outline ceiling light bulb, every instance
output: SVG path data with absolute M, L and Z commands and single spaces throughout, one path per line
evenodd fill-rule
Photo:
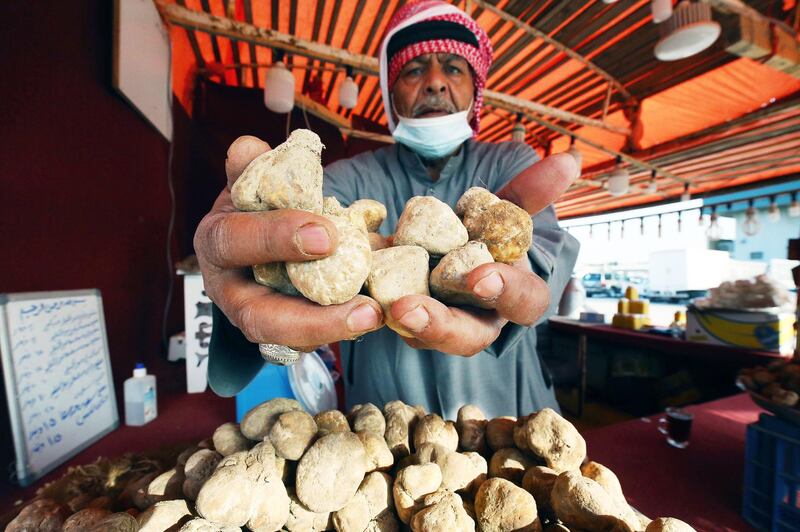
M 650 195 L 657 194 L 658 192 L 658 187 L 656 182 L 653 178 L 651 181 L 649 181 L 645 188 L 645 192 Z
M 523 143 L 525 142 L 526 131 L 523 123 L 518 122 L 513 125 L 511 135 L 512 141 Z
M 781 217 L 780 210 L 777 204 L 773 201 L 770 205 L 767 212 L 767 217 L 769 221 L 774 223 L 779 221 Z
M 800 203 L 795 197 L 792 201 L 788 208 L 787 212 L 788 216 L 793 218 L 800 217 Z
M 712 212 L 710 216 L 710 221 L 709 226 L 706 232 L 707 237 L 711 240 L 714 241 L 720 240 L 721 236 L 721 229 L 718 222 L 718 216 L 716 212 Z
M 567 151 L 567 153 L 571 154 L 575 160 L 578 167 L 579 172 L 583 171 L 582 170 L 582 154 L 575 146 L 571 146 Z
M 654 23 L 658 24 L 668 19 L 672 16 L 672 0 L 651 0 L 651 10 L 653 21 Z
M 621 196 L 627 194 L 629 190 L 630 178 L 628 171 L 624 168 L 617 166 L 612 172 L 606 182 L 608 193 L 613 196 Z
M 358 86 L 354 81 L 352 76 L 348 75 L 342 83 L 339 92 L 339 102 L 342 107 L 346 109 L 352 109 L 357 105 L 359 92 Z
M 750 236 L 754 236 L 760 231 L 761 227 L 760 221 L 759 221 L 756 210 L 753 206 L 749 206 L 746 211 L 746 215 L 745 220 L 743 226 L 743 230 L 746 235 Z
M 293 109 L 294 105 L 295 78 L 291 71 L 289 71 L 284 63 L 279 61 L 275 63 L 267 70 L 265 78 L 264 97 L 264 105 L 271 111 L 277 113 L 288 113 Z

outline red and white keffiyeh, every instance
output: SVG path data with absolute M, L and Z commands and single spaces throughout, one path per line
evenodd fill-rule
M 479 130 L 479 118 L 483 100 L 483 91 L 493 55 L 492 46 L 486 33 L 475 21 L 459 8 L 439 0 L 422 0 L 407 4 L 397 11 L 389 22 L 387 34 L 381 44 L 379 60 L 380 66 L 380 82 L 384 107 L 390 131 L 394 130 L 396 125 L 392 115 L 390 91 L 402 68 L 407 62 L 421 55 L 429 53 L 450 53 L 459 55 L 465 58 L 474 71 L 474 115 L 470 125 L 476 136 Z M 475 35 L 479 47 L 454 39 L 435 39 L 416 42 L 401 49 L 389 59 L 387 53 L 389 41 L 397 32 L 415 24 L 436 20 L 452 22 L 465 27 Z

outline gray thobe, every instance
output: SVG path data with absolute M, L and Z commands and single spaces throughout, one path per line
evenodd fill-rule
M 492 346 L 470 357 L 455 356 L 436 351 L 412 349 L 393 331 L 385 327 L 353 341 L 340 342 L 348 410 L 354 404 L 370 402 L 379 406 L 398 398 L 408 404 L 418 404 L 449 419 L 455 419 L 458 408 L 467 403 L 477 404 L 489 418 L 503 415 L 520 416 L 545 407 L 558 408 L 549 377 L 537 354 L 535 328 L 508 323 Z M 437 181 L 431 179 L 419 157 L 404 146 L 396 144 L 333 163 L 324 170 L 325 196 L 335 195 L 345 207 L 361 197 L 375 199 L 387 206 L 387 217 L 380 229 L 383 234 L 391 234 L 407 200 L 414 196 L 430 195 L 454 207 L 463 192 L 473 186 L 481 186 L 495 192 L 523 170 L 537 161 L 537 154 L 528 146 L 517 142 L 483 143 L 471 139 L 464 143 L 458 153 L 450 158 Z M 551 305 L 543 320 L 554 312 L 577 258 L 578 242 L 559 226 L 552 206 L 533 217 L 534 230 L 533 245 L 529 253 L 533 270 L 549 284 Z M 213 389 L 224 396 L 235 393 L 253 377 L 261 364 L 242 354 L 243 338 L 216 308 L 215 323 L 210 352 L 209 381 Z M 240 347 L 235 355 L 223 347 L 232 342 Z M 251 350 L 250 357 L 261 358 Z

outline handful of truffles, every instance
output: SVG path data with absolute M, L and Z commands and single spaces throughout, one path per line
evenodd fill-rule
M 385 248 L 374 239 L 371 247 L 369 234 L 377 231 L 387 214 L 386 207 L 376 200 L 362 199 L 345 208 L 333 197 L 323 198 L 321 154 L 323 146 L 318 136 L 311 131 L 299 129 L 292 132 L 287 141 L 252 161 L 232 186 L 232 200 L 237 209 L 244 211 L 262 211 L 287 208 L 304 210 L 322 215 L 334 223 L 339 233 L 339 244 L 335 252 L 326 258 L 305 262 L 273 263 L 253 266 L 255 280 L 284 294 L 301 295 L 321 305 L 343 304 L 364 290 L 381 305 L 387 318 L 387 325 L 401 335 L 411 336 L 400 324 L 392 320 L 388 308 L 402 296 L 415 294 L 430 295 L 446 303 L 482 306 L 466 287 L 466 276 L 474 267 L 492 262 L 512 263 L 525 256 L 532 243 L 532 220 L 526 211 L 480 187 L 469 188 L 459 200 L 454 211 L 450 206 L 431 196 L 419 196 L 409 199 L 395 229 L 392 247 Z
M 401 529 L 416 532 L 604 531 L 691 532 L 691 526 L 670 517 L 651 521 L 628 506 L 617 476 L 603 465 L 586 460 L 586 443 L 575 427 L 550 408 L 520 418 L 500 417 L 488 420 L 474 404 L 461 407 L 455 422 L 394 400 L 381 409 L 372 404 L 354 406 L 347 416 L 336 409 L 310 416 L 294 399 L 273 399 L 252 409 L 239 424 L 227 423 L 217 428 L 211 438 L 183 451 L 173 469 L 135 479 L 116 501 L 108 501 L 109 508 L 125 509 L 125 503 L 136 506 L 114 516 L 135 517 L 136 528 L 95 528 L 111 511 L 85 508 L 65 519 L 69 512 L 54 501 L 37 501 L 24 509 L 6 531 L 39 530 L 137 530 L 147 532 L 169 530 L 219 532 L 250 530 L 255 532 L 284 531 L 393 532 Z M 40 528 L 47 518 L 50 525 Z

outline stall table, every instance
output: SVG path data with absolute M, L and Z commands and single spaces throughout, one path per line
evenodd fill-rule
M 578 342 L 577 354 L 579 373 L 577 417 L 581 416 L 584 408 L 587 385 L 588 338 L 644 349 L 666 356 L 677 357 L 690 357 L 696 360 L 707 360 L 711 362 L 723 362 L 744 367 L 763 365 L 775 360 L 791 359 L 791 354 L 783 355 L 775 352 L 754 350 L 684 340 L 661 335 L 619 328 L 604 324 L 587 323 L 561 317 L 549 318 L 548 324 L 553 331 L 576 335 Z
M 656 428 L 658 416 L 625 422 L 585 432 L 589 458 L 611 468 L 617 474 L 631 504 L 650 517 L 667 516 L 677 517 L 691 524 L 699 531 L 746 530 L 750 529 L 740 517 L 744 453 L 745 426 L 756 420 L 761 411 L 745 394 L 687 408 L 695 415 L 689 447 L 683 450 L 671 448 Z M 1 485 L 2 514 L 11 511 L 14 500 L 28 500 L 45 482 L 58 479 L 71 466 L 90 463 L 99 457 L 120 456 L 128 452 L 148 452 L 158 447 L 182 444 L 189 445 L 211 435 L 217 426 L 234 418 L 234 402 L 207 392 L 203 394 L 185 394 L 161 397 L 159 401 L 159 418 L 142 427 L 122 427 L 91 446 L 32 486 L 23 490 L 6 484 Z
M 756 421 L 763 410 L 756 406 L 745 393 L 731 397 L 685 408 L 694 415 L 689 446 L 685 449 L 673 448 L 666 443 L 665 436 L 657 430 L 659 416 L 637 419 L 585 432 L 589 458 L 611 468 L 619 478 L 629 503 L 649 517 L 676 517 L 690 524 L 698 531 L 740 531 L 753 529 L 741 517 L 746 425 Z
M 146 425 L 136 427 L 124 425 L 124 410 L 120 411 L 120 427 L 84 450 L 25 489 L 11 484 L 7 479 L 0 483 L 0 517 L 12 510 L 15 501 L 26 501 L 32 498 L 37 490 L 49 482 L 57 480 L 66 473 L 69 467 L 88 464 L 101 457 L 117 457 L 129 453 L 148 453 L 162 447 L 170 447 L 182 445 L 187 447 L 211 436 L 218 425 L 235 420 L 235 402 L 233 398 L 220 397 L 210 391 L 198 394 L 187 394 L 183 393 L 163 394 L 158 396 L 158 417 Z M 4 524 L 0 521 L 0 529 L 4 528 Z

